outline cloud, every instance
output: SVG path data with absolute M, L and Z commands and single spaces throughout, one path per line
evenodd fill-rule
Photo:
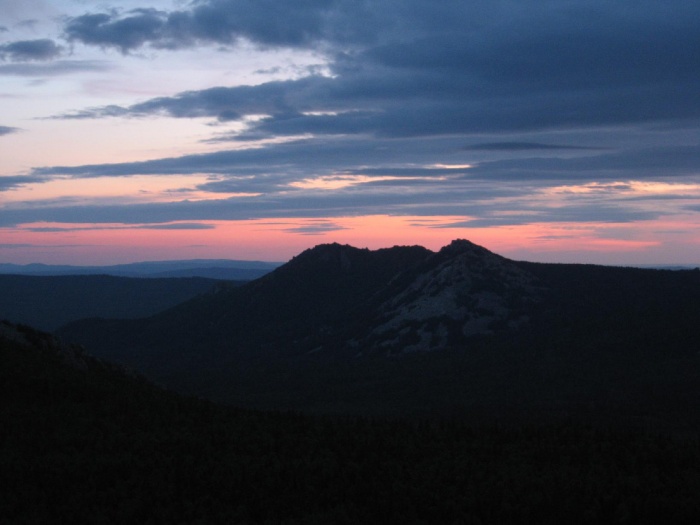
M 62 47 L 56 44 L 53 40 L 47 39 L 38 39 L 36 40 L 17 41 L 0 45 L 0 58 L 4 60 L 9 60 L 17 62 L 36 61 L 47 61 L 55 59 L 62 54 Z
M 215 225 L 200 223 L 168 223 L 164 224 L 151 224 L 123 226 L 105 225 L 82 226 L 76 227 L 65 226 L 53 227 L 27 227 L 22 230 L 38 233 L 53 233 L 83 231 L 106 230 L 144 229 L 151 230 L 204 230 L 215 229 Z
M 213 117 L 220 121 L 236 120 L 248 115 L 273 113 L 278 114 L 292 111 L 290 101 L 286 102 L 289 82 L 271 82 L 258 86 L 242 86 L 235 88 L 217 87 L 199 91 L 181 93 L 175 97 L 160 97 L 127 107 L 122 107 L 114 105 L 85 110 L 81 112 L 62 116 L 64 118 L 96 118 L 124 116 L 165 115 L 177 118 Z M 291 83 L 300 85 L 303 91 L 304 86 L 317 82 L 317 78 L 313 77 Z
M 17 23 L 17 26 L 23 28 L 34 30 L 39 23 L 39 19 L 24 19 Z
M 23 250 L 29 248 L 36 248 L 37 246 L 33 244 L 15 243 L 0 243 L 0 249 L 19 249 Z
M 112 10 L 102 13 L 91 13 L 69 19 L 64 28 L 65 37 L 68 41 L 103 47 L 113 47 L 125 53 L 147 46 L 155 48 L 176 49 L 201 44 L 232 45 L 242 39 L 266 46 L 285 47 L 303 47 L 327 39 L 336 39 L 348 31 L 357 32 L 360 26 L 349 24 L 349 29 L 341 31 L 343 14 L 348 23 L 347 16 L 353 12 L 362 11 L 362 5 L 345 1 L 328 2 L 315 0 L 305 0 L 297 2 L 277 2 L 273 0 L 209 0 L 194 3 L 191 9 L 166 12 L 161 10 L 141 8 L 126 11 Z
M 572 157 L 536 157 L 500 160 L 482 163 L 471 170 L 469 175 L 497 180 L 590 180 L 663 179 L 674 177 L 697 177 L 697 167 L 700 163 L 700 144 L 688 145 L 648 147 L 635 148 L 595 155 L 584 155 Z
M 0 176 L 0 192 L 11 190 L 30 184 L 34 184 L 47 182 L 52 179 L 49 177 L 34 175 L 19 175 L 15 176 Z M 2 134 L 2 127 L 0 127 L 0 137 Z
M 533 207 L 518 213 L 511 210 L 506 213 L 485 214 L 479 218 L 445 224 L 432 225 L 431 228 L 484 228 L 504 226 L 515 226 L 531 224 L 554 223 L 627 223 L 642 221 L 652 221 L 661 217 L 662 213 L 658 212 L 633 209 L 619 205 L 595 203 L 589 203 L 585 205 L 569 205 L 555 210 L 544 207 Z
M 149 224 L 140 226 L 141 229 L 168 230 L 209 230 L 217 228 L 215 225 L 202 223 L 169 223 L 167 224 Z
M 601 148 L 573 145 L 548 144 L 531 142 L 491 142 L 489 143 L 482 143 L 465 146 L 464 150 L 479 151 L 519 151 L 542 150 L 586 150 L 605 149 Z
M 292 189 L 290 184 L 321 177 L 344 176 L 366 176 L 366 183 L 389 186 L 403 185 L 412 186 L 433 180 L 447 186 L 449 182 L 471 185 L 479 181 L 549 184 L 554 181 L 639 180 L 661 180 L 677 177 L 695 177 L 700 160 L 700 143 L 689 143 L 685 145 L 647 146 L 657 135 L 645 138 L 640 136 L 638 146 L 607 150 L 574 150 L 565 156 L 557 155 L 558 150 L 543 150 L 543 154 L 480 160 L 474 158 L 475 153 L 463 148 L 463 137 L 405 138 L 335 137 L 305 139 L 248 148 L 138 162 L 74 166 L 49 166 L 32 170 L 35 177 L 66 176 L 75 178 L 124 177 L 139 175 L 211 174 L 214 178 L 197 189 L 219 193 L 266 193 Z
M 99 71 L 104 71 L 112 68 L 106 61 L 90 60 L 57 60 L 57 61 L 39 64 L 33 63 L 21 63 L 0 65 L 0 76 L 43 77 L 49 77 L 86 72 Z
M 0 243 L 0 249 L 10 249 L 8 250 L 18 249 L 23 251 L 28 250 L 32 250 L 55 249 L 68 248 L 70 249 L 78 247 L 89 247 L 93 245 L 77 244 L 52 244 L 48 245 L 38 244 L 12 243 L 8 243 L 6 244 Z
M 81 205 L 36 202 L 24 207 L 17 206 L 5 209 L 0 217 L 0 227 L 39 222 L 106 225 L 123 224 L 135 227 L 176 223 L 196 223 L 204 221 L 306 218 L 319 220 L 307 230 L 289 229 L 298 233 L 310 233 L 335 230 L 333 218 L 362 215 L 444 216 L 464 217 L 464 221 L 455 221 L 453 227 L 480 227 L 550 222 L 626 222 L 652 220 L 662 215 L 682 212 L 688 201 L 679 200 L 676 205 L 669 201 L 661 207 L 649 200 L 636 201 L 629 185 L 610 184 L 593 193 L 560 190 L 553 196 L 550 187 L 533 184 L 494 184 L 489 181 L 457 180 L 436 181 L 417 188 L 408 180 L 404 184 L 384 187 L 373 184 L 361 184 L 333 190 L 313 189 L 290 191 L 273 191 L 255 196 L 160 203 Z
M 379 214 L 465 217 L 451 226 L 468 227 L 562 221 L 630 222 L 652 220 L 661 213 L 653 200 L 668 199 L 668 211 L 689 204 L 677 195 L 626 195 L 612 183 L 697 178 L 700 155 L 697 133 L 700 115 L 700 35 L 695 25 L 700 16 L 700 3 L 674 2 L 673 8 L 646 0 L 631 5 L 626 2 L 539 0 L 471 2 L 316 0 L 281 2 L 270 0 L 198 0 L 173 9 L 102 10 L 67 19 L 63 28 L 66 41 L 130 54 L 147 50 L 162 58 L 185 48 L 209 46 L 230 54 L 231 60 L 252 47 L 313 50 L 325 66 L 287 78 L 250 85 L 223 85 L 96 107 L 80 107 L 53 118 L 68 120 L 130 118 L 209 119 L 214 126 L 211 140 L 220 151 L 138 162 L 38 167 L 29 176 L 44 179 L 184 175 L 211 176 L 197 187 L 198 201 L 89 206 L 41 203 L 4 210 L 0 220 L 12 225 L 40 220 L 67 223 L 127 224 L 131 227 L 178 228 L 207 221 L 279 218 L 330 218 L 307 225 L 290 225 L 290 232 L 312 234 L 337 228 L 334 217 Z M 48 75 L 108 66 L 101 62 L 55 62 L 0 65 L 0 74 Z M 547 204 L 546 190 L 567 184 L 574 186 L 598 181 L 611 184 L 582 196 L 557 194 L 558 205 Z M 10 187 L 20 179 L 0 181 Z
M 165 13 L 154 9 L 136 9 L 128 12 L 126 16 L 120 16 L 115 9 L 108 13 L 92 14 L 86 14 L 69 20 L 64 29 L 66 39 L 71 42 L 79 41 L 85 44 L 103 47 L 116 47 L 125 53 L 131 50 L 139 48 L 148 42 L 155 42 L 164 37 L 163 33 Z
M 158 203 L 77 205 L 69 203 L 34 202 L 24 206 L 7 207 L 0 216 L 0 227 L 39 222 L 85 224 L 129 224 L 133 225 L 226 220 L 239 220 L 277 218 L 313 218 L 324 219 L 331 217 L 390 214 L 403 215 L 439 215 L 443 214 L 462 215 L 468 213 L 472 203 L 496 196 L 510 196 L 515 191 L 522 195 L 523 190 L 503 189 L 487 187 L 479 188 L 447 186 L 439 186 L 413 191 L 408 187 L 399 189 L 392 187 L 368 191 L 361 187 L 352 187 L 331 191 L 317 189 L 273 192 L 249 197 L 237 197 L 205 200 Z
M 267 117 L 250 124 L 245 139 L 277 136 L 355 134 L 394 137 L 553 129 L 681 120 L 700 117 L 700 69 L 695 66 L 700 50 L 700 35 L 692 21 L 700 17 L 700 4 L 677 3 L 674 9 L 662 9 L 650 1 L 631 10 L 608 2 L 524 2 L 517 8 L 505 0 L 490 2 L 488 6 L 458 2 L 392 1 L 365 5 L 342 0 L 286 3 L 242 0 L 209 0 L 197 2 L 188 10 L 166 12 L 146 9 L 85 15 L 70 20 L 66 27 L 67 38 L 88 44 L 116 47 L 125 53 L 146 46 L 177 48 L 205 43 L 234 44 L 242 38 L 263 46 L 304 47 L 319 51 L 327 58 L 331 76 L 312 75 L 296 80 L 270 82 L 256 86 L 220 87 L 152 99 L 127 107 L 108 107 L 76 112 L 73 116 L 88 117 L 166 115 L 176 118 L 210 117 L 219 121 L 241 120 L 254 114 Z
M 6 135 L 18 132 L 19 130 L 18 128 L 6 126 L 0 126 L 0 136 Z M 2 188 L 2 185 L 3 179 L 0 179 L 0 188 Z
M 353 170 L 354 175 L 365 171 L 371 175 L 401 174 L 407 177 L 412 171 L 418 176 L 445 176 L 445 168 L 426 166 L 426 159 L 431 164 L 450 156 L 460 165 L 467 154 L 460 151 L 462 139 L 454 138 L 383 140 L 344 137 L 336 138 L 299 140 L 244 149 L 219 151 L 211 153 L 191 155 L 140 162 L 74 166 L 58 166 L 38 168 L 32 172 L 36 176 L 65 175 L 77 178 L 86 177 L 185 174 L 204 173 L 217 174 L 235 181 L 249 180 L 251 184 L 272 182 L 284 184 L 317 175 L 327 175 L 331 172 Z M 399 172 L 387 172 L 386 169 L 405 168 Z M 258 180 L 253 180 L 250 176 L 260 176 Z
M 347 228 L 340 225 L 334 222 L 325 220 L 320 220 L 318 221 L 314 221 L 301 225 L 285 228 L 284 231 L 288 233 L 294 233 L 304 235 L 320 235 L 331 232 L 346 230 Z

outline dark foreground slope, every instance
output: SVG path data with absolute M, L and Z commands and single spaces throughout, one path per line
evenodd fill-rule
M 647 431 L 631 432 L 566 423 L 551 425 L 472 426 L 458 421 L 418 422 L 319 417 L 235 410 L 168 393 L 83 355 L 79 349 L 63 345 L 51 336 L 2 322 L 0 326 L 0 490 L 0 523 L 206 523 L 247 524 L 384 523 L 388 524 L 501 523 L 696 523 L 700 517 L 700 458 L 697 435 L 683 437 Z
M 151 318 L 128 322 L 84 321 L 62 329 L 61 336 L 79 341 L 100 356 L 123 363 L 177 389 L 244 406 L 369 414 L 432 414 L 468 416 L 474 420 L 615 421 L 638 427 L 699 429 L 700 367 L 697 342 L 700 335 L 700 272 L 648 270 L 580 265 L 551 265 L 511 262 L 466 241 L 457 241 L 435 253 L 415 246 L 373 251 L 329 244 L 309 250 L 265 277 L 240 288 L 200 297 Z

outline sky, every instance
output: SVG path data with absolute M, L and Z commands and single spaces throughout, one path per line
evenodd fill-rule
M 148 260 L 220 258 L 283 261 L 316 244 L 335 242 L 371 248 L 419 244 L 435 250 L 460 237 L 507 257 L 520 260 L 628 265 L 699 265 L 700 255 L 700 2 L 629 0 L 295 0 L 0 0 L 0 263 L 112 264 Z

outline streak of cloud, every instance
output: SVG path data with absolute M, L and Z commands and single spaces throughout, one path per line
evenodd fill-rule
M 8 135 L 14 133 L 18 132 L 19 130 L 18 128 L 7 126 L 0 126 L 0 136 Z M 1 190 L 3 186 L 3 182 L 5 182 L 6 183 L 10 181 L 5 181 L 4 179 L 0 179 L 0 188 Z
M 41 63 L 17 63 L 0 65 L 0 76 L 37 77 L 52 77 L 66 75 L 73 75 L 88 72 L 97 72 L 109 70 L 111 66 L 106 61 L 92 60 L 58 60 L 53 62 Z
M 16 41 L 0 45 L 0 59 L 18 62 L 35 61 L 48 61 L 58 58 L 62 53 L 62 47 L 58 45 L 51 39 L 36 39 L 38 40 Z

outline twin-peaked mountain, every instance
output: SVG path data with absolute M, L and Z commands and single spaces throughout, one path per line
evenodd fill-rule
M 68 324 L 58 332 L 63 338 L 83 344 L 92 354 L 136 369 L 159 382 L 184 391 L 249 406 L 366 411 L 369 407 L 428 411 L 488 407 L 525 403 L 541 412 L 607 403 L 612 395 L 619 409 L 670 383 L 685 403 L 700 401 L 690 386 L 700 379 L 697 342 L 700 338 L 700 272 L 515 262 L 461 239 L 436 252 L 417 246 L 370 250 L 332 244 L 311 248 L 263 277 L 242 286 L 217 285 L 212 291 L 153 316 L 135 320 L 90 319 Z
M 456 241 L 436 253 L 418 246 L 389 248 L 373 251 L 335 244 L 321 245 L 302 253 L 270 274 L 240 287 L 220 285 L 212 291 L 148 319 L 132 321 L 88 320 L 67 326 L 62 333 L 109 357 L 127 352 L 137 363 L 147 356 L 165 353 L 187 359 L 205 355 L 237 360 L 296 356 L 319 352 L 347 355 L 380 354 L 390 355 L 450 347 L 464 342 L 470 337 L 525 324 L 532 306 L 540 300 L 542 290 L 535 277 L 512 262 L 467 241 Z

